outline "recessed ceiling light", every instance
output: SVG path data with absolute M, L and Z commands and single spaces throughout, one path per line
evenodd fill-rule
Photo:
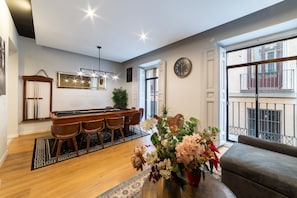
M 85 12 L 87 13 L 87 17 L 93 18 L 96 14 L 95 13 L 96 10 L 94 9 L 90 9 L 90 8 Z
M 96 14 L 97 8 L 93 8 L 89 5 L 87 9 L 83 9 L 84 12 L 86 13 L 85 18 L 90 18 L 92 22 L 94 19 L 94 17 L 100 17 Z
M 148 38 L 148 33 L 146 33 L 142 32 L 142 33 L 137 36 L 139 36 L 139 40 L 143 41 L 144 43 Z

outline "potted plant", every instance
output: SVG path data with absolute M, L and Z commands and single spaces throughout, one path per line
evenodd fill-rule
M 114 88 L 113 92 L 111 93 L 113 94 L 112 99 L 114 103 L 114 108 L 118 108 L 123 109 L 127 108 L 128 99 L 128 95 L 126 90 L 121 87 L 119 88 Z

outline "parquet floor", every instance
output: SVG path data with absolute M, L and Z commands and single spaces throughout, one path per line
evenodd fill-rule
M 148 136 L 134 140 L 85 155 L 61 162 L 45 167 L 31 171 L 31 163 L 34 144 L 34 139 L 38 137 L 49 136 L 51 133 L 39 133 L 41 134 L 26 135 L 15 138 L 10 144 L 7 158 L 0 169 L 0 198 L 13 198 L 58 197 L 84 198 L 95 197 L 100 194 L 122 182 L 135 175 L 137 171 L 133 169 L 130 160 L 134 147 L 139 145 L 150 144 L 150 136 Z

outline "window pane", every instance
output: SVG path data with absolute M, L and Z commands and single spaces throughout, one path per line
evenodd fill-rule
M 146 79 L 151 78 L 158 77 L 158 69 L 156 68 L 152 68 L 154 69 L 147 70 L 146 73 Z
M 297 56 L 297 38 L 293 38 L 295 39 L 291 39 L 263 45 L 249 48 L 227 53 L 227 65 L 233 65 L 246 63 L 258 61 L 268 60 L 278 58 L 294 56 Z M 275 69 L 275 66 L 272 66 L 271 69 Z

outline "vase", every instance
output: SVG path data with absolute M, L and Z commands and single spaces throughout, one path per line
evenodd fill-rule
M 186 174 L 188 182 L 189 185 L 191 186 L 198 187 L 199 184 L 201 179 L 201 173 L 195 173 L 187 172 Z
M 179 185 L 174 181 L 169 179 L 167 180 L 163 178 L 161 179 L 163 180 L 159 181 L 158 192 L 157 197 L 167 198 L 181 198 L 181 189 Z

